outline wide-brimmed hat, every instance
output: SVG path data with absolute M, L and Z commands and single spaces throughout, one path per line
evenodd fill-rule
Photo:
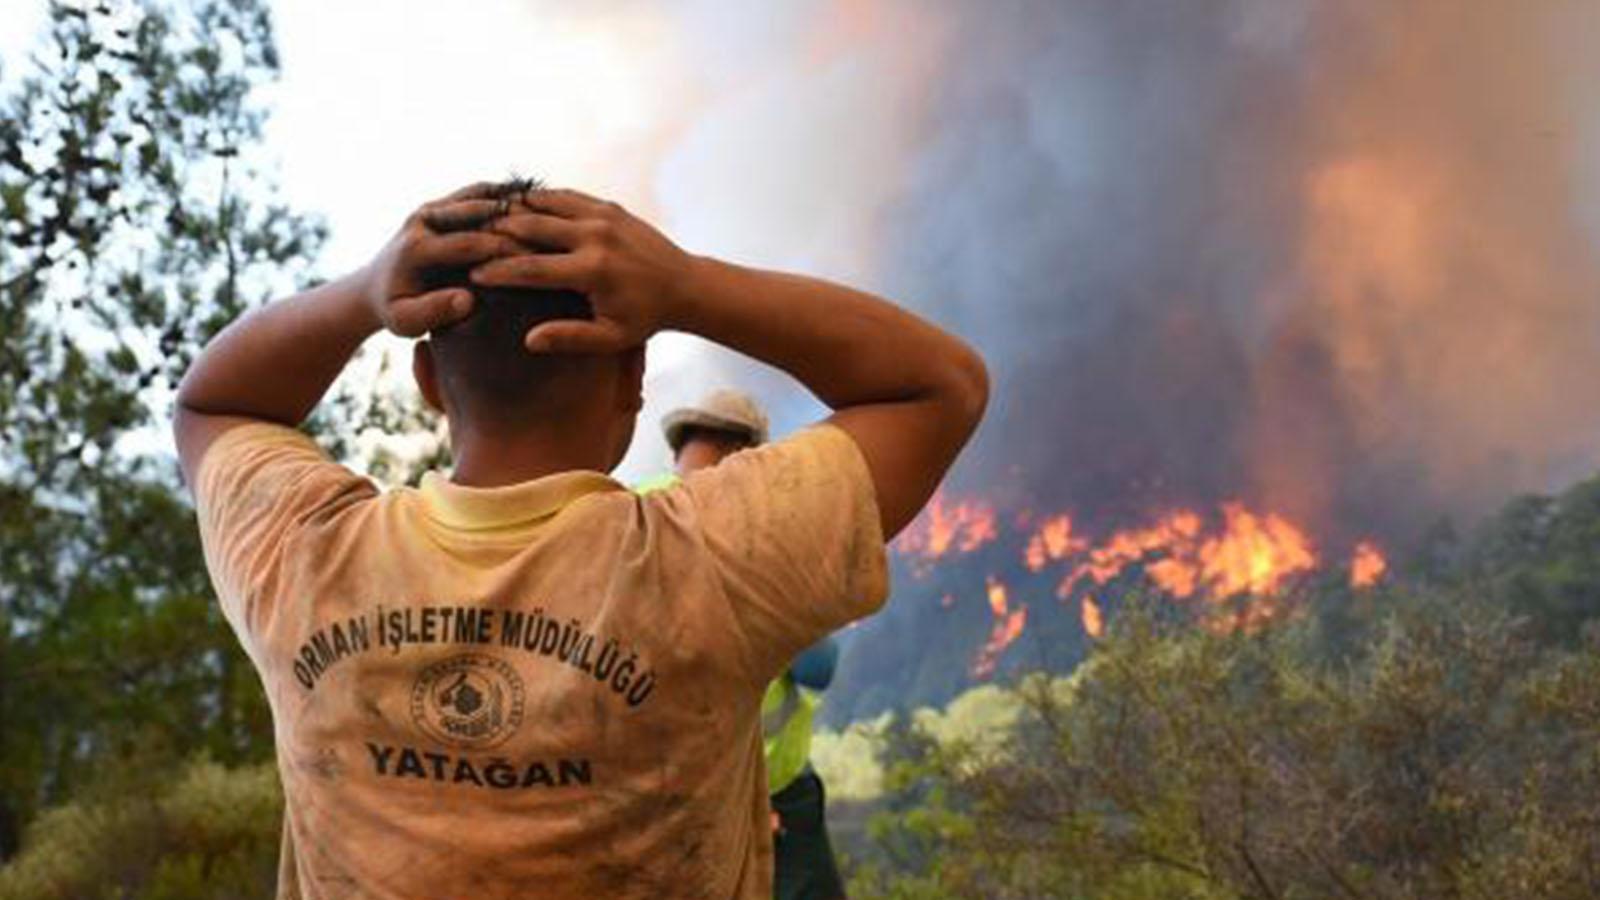
M 673 410 L 661 419 L 662 428 L 669 447 L 676 454 L 684 443 L 684 434 L 687 429 L 696 427 L 729 432 L 745 436 L 753 447 L 764 443 L 768 436 L 768 418 L 760 406 L 752 397 L 738 390 L 724 388 L 712 391 L 695 404 Z

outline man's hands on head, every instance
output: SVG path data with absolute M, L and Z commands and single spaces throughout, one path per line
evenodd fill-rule
M 499 256 L 475 267 L 470 275 L 474 283 L 491 286 L 570 290 L 585 294 L 594 312 L 593 320 L 559 320 L 541 324 L 524 336 L 528 350 L 538 353 L 616 353 L 636 347 L 662 328 L 672 327 L 677 306 L 693 295 L 686 289 L 695 260 L 657 230 L 617 205 L 576 191 L 543 189 L 524 192 L 506 216 L 494 218 L 484 226 L 488 232 L 510 238 L 527 248 L 520 256 Z

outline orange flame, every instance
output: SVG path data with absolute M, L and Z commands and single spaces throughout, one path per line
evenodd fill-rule
M 1013 610 L 1009 609 L 1007 586 L 991 576 L 987 580 L 987 594 L 990 607 L 996 620 L 988 639 L 975 658 L 970 671 L 974 678 L 985 678 L 993 674 L 1004 651 L 1021 636 L 1025 628 L 1027 609 L 1025 605 Z
M 1181 555 L 1187 555 L 1201 529 L 1200 516 L 1188 511 L 1179 511 L 1169 515 L 1152 527 L 1118 532 L 1101 545 L 1090 550 L 1088 561 L 1078 565 L 1060 585 L 1058 595 L 1065 599 L 1083 578 L 1089 578 L 1100 586 L 1121 574 L 1128 566 L 1158 551 L 1166 551 L 1170 557 L 1147 566 L 1146 571 L 1165 590 L 1180 598 L 1192 595 L 1194 587 L 1188 574 L 1193 566 L 1174 561 Z
M 1350 565 L 1350 575 L 1349 584 L 1354 589 L 1365 589 L 1373 586 L 1387 573 L 1388 563 L 1378 547 L 1370 541 L 1363 541 L 1356 546 Z
M 1087 541 L 1073 535 L 1073 523 L 1068 515 L 1063 514 L 1048 519 L 1031 535 L 1025 550 L 1024 560 L 1029 571 L 1038 572 L 1045 568 L 1050 562 L 1063 560 L 1084 550 L 1088 545 Z
M 1027 537 L 1021 559 L 1029 572 L 1040 573 L 1059 565 L 1065 573 L 1057 584 L 1057 597 L 1066 602 L 1084 586 L 1102 586 L 1135 567 L 1150 584 L 1174 599 L 1200 599 L 1207 602 L 1196 614 L 1200 626 L 1219 633 L 1251 633 L 1293 615 L 1297 609 L 1282 598 L 1299 577 L 1316 569 L 1320 562 L 1309 534 L 1279 514 L 1255 511 L 1236 501 L 1222 505 L 1220 522 L 1188 509 L 1177 509 L 1158 516 L 1150 524 L 1118 531 L 1098 543 L 1076 531 L 1072 517 L 1064 513 L 1037 519 L 1026 512 L 1007 525 Z M 919 519 L 895 542 L 895 551 L 910 559 L 913 576 L 925 577 L 934 564 L 948 557 L 970 553 L 1000 538 L 996 508 L 981 500 L 950 502 L 937 493 Z M 1022 635 L 1026 625 L 1026 606 L 1011 606 L 1008 586 L 993 575 L 985 577 L 985 594 L 993 619 L 990 634 L 974 660 L 970 672 L 979 679 L 993 674 L 1004 651 Z M 1385 575 L 1387 563 L 1374 543 L 1362 542 L 1351 560 L 1351 585 L 1368 587 Z M 1106 614 L 1092 593 L 1079 598 L 1081 626 L 1091 639 L 1106 633 Z M 948 592 L 940 597 L 940 606 L 950 608 L 956 597 Z
M 926 564 L 941 559 L 953 551 L 961 554 L 970 553 L 997 539 L 998 531 L 994 508 L 980 501 L 962 502 L 947 506 L 941 493 L 935 494 L 921 514 L 894 542 L 894 549 L 901 554 L 924 564 L 924 568 L 915 574 L 925 574 Z
M 1104 635 L 1104 623 L 1102 610 L 1091 595 L 1085 595 L 1081 601 L 1081 618 L 1084 631 L 1089 637 L 1098 639 Z
M 1222 536 L 1208 540 L 1200 549 L 1201 579 L 1212 597 L 1219 598 L 1242 594 L 1269 595 L 1278 593 L 1292 576 L 1309 571 L 1316 566 L 1317 560 L 1307 536 L 1288 521 L 1274 514 L 1258 517 L 1236 503 L 1224 506 L 1226 530 Z
M 990 577 L 987 582 L 987 595 L 989 604 L 996 618 L 1003 618 L 1006 614 L 1008 606 L 1008 593 L 1004 584 Z
M 1220 533 L 1204 536 L 1200 516 L 1185 509 L 1170 513 L 1151 527 L 1118 532 L 1101 545 L 1088 550 L 1088 559 L 1074 568 L 1058 587 L 1058 596 L 1066 599 L 1085 578 L 1101 586 L 1124 572 L 1130 566 L 1152 556 L 1158 557 L 1145 563 L 1144 574 L 1154 585 L 1175 598 L 1185 599 L 1201 593 L 1214 601 L 1242 594 L 1264 596 L 1279 593 L 1293 576 L 1312 570 L 1318 562 L 1307 534 L 1276 514 L 1257 515 L 1237 503 L 1223 506 L 1224 523 Z

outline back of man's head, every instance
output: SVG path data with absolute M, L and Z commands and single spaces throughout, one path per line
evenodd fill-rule
M 456 287 L 470 290 L 474 300 L 471 314 L 458 322 L 435 330 L 415 348 L 414 373 L 427 401 L 447 414 L 453 439 L 485 438 L 510 441 L 555 436 L 594 448 L 597 456 L 585 465 L 613 467 L 625 451 L 642 398 L 643 348 L 620 354 L 540 354 L 527 350 L 524 340 L 530 330 L 552 320 L 593 318 L 593 309 L 583 295 L 572 291 L 486 286 L 471 283 L 468 269 L 441 269 L 423 276 L 427 291 Z M 517 197 L 538 183 L 515 180 L 500 185 L 491 195 L 503 203 L 503 214 L 512 212 Z
M 441 276 L 435 287 L 467 285 L 474 295 L 473 311 L 465 319 L 429 334 L 437 383 L 448 413 L 468 421 L 475 427 L 511 427 L 569 413 L 571 404 L 584 402 L 584 385 L 595 378 L 597 366 L 608 358 L 533 354 L 522 343 L 527 331 L 549 320 L 592 317 L 590 306 L 582 295 L 568 291 L 498 288 L 469 285 L 463 273 Z

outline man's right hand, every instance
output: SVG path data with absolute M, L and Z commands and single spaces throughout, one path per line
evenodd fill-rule
M 536 252 L 492 260 L 471 270 L 474 284 L 572 290 L 586 295 L 594 312 L 594 320 L 557 320 L 535 327 L 524 337 L 527 348 L 536 353 L 615 353 L 641 345 L 654 333 L 671 324 L 674 304 L 682 299 L 695 260 L 657 230 L 620 207 L 576 191 L 544 189 L 526 192 L 508 215 L 493 221 L 485 229 L 514 239 Z

